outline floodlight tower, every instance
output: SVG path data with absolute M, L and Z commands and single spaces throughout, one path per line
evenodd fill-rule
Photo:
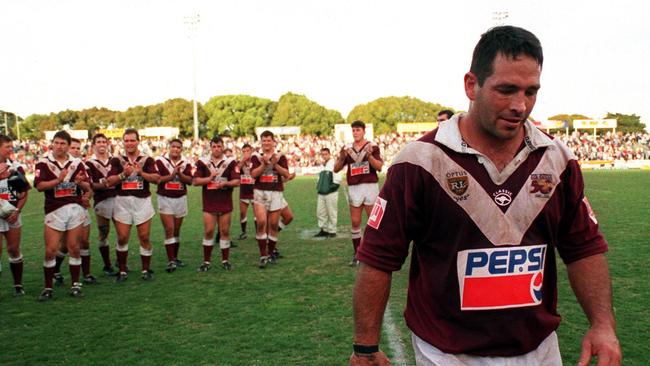
M 502 26 L 506 24 L 507 20 L 509 17 L 509 12 L 507 11 L 495 11 L 491 14 L 493 14 L 492 18 L 495 27 L 498 26 Z
M 200 20 L 200 14 L 197 14 L 189 16 L 184 17 L 184 23 L 187 25 L 189 33 L 188 37 L 192 40 L 192 53 L 193 63 L 192 67 L 193 89 L 193 130 L 194 134 L 193 137 L 195 142 L 199 140 L 198 116 L 197 95 L 197 82 L 196 61 L 197 57 L 196 44 L 196 34 Z

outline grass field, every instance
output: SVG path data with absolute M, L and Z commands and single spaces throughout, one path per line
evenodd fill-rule
M 159 217 L 153 218 L 152 239 L 155 247 L 153 265 L 156 280 L 144 283 L 138 275 L 140 264 L 134 232 L 130 247 L 129 266 L 135 270 L 125 284 L 116 285 L 111 278 L 100 275 L 101 261 L 93 239 L 93 271 L 100 279 L 100 285 L 84 287 L 85 299 L 67 297 L 67 288 L 56 288 L 54 301 L 45 304 L 35 301 L 42 287 L 42 195 L 33 190 L 23 216 L 24 227 L 22 245 L 25 261 L 24 281 L 27 297 L 11 298 L 11 278 L 5 252 L 2 257 L 3 268 L 0 285 L 0 365 L 64 364 L 123 365 L 345 365 L 351 350 L 352 332 L 351 292 L 356 269 L 346 266 L 351 256 L 349 236 L 349 216 L 343 195 L 339 195 L 339 237 L 332 239 L 313 239 L 317 229 L 315 214 L 315 178 L 298 178 L 288 185 L 286 196 L 297 218 L 280 236 L 280 250 L 286 256 L 277 265 L 261 270 L 257 268 L 258 250 L 249 227 L 249 238 L 230 251 L 235 269 L 227 273 L 218 266 L 206 273 L 195 272 L 202 259 L 201 236 L 200 190 L 191 190 L 189 199 L 191 210 L 182 231 L 180 257 L 190 265 L 171 274 L 164 273 L 165 259 Z M 600 220 L 601 227 L 610 243 L 609 257 L 613 279 L 616 312 L 625 365 L 648 365 L 650 361 L 650 324 L 646 317 L 650 306 L 650 259 L 648 246 L 650 235 L 650 172 L 586 172 L 587 194 Z M 558 331 L 565 364 L 576 364 L 579 353 L 580 339 L 588 324 L 567 284 L 565 270 L 561 268 L 558 306 L 564 320 Z M 404 309 L 408 264 L 395 274 L 389 310 L 396 327 L 391 336 L 402 344 L 407 365 L 414 364 L 408 333 L 401 314 Z M 382 347 L 390 356 L 395 354 L 384 333 Z M 231 229 L 234 238 L 240 233 L 237 219 Z M 94 226 L 90 237 L 97 237 Z

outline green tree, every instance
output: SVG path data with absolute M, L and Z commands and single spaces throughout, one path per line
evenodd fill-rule
M 143 128 L 147 126 L 149 122 L 148 117 L 148 108 L 144 106 L 137 106 L 129 108 L 125 111 L 118 114 L 116 120 L 116 126 L 120 128 Z
M 612 113 L 608 112 L 605 118 L 610 119 L 617 119 L 617 131 L 620 131 L 624 133 L 645 132 L 645 124 L 640 122 L 640 117 L 635 114 L 630 115 L 619 113 Z
M 81 111 L 77 112 L 77 120 L 73 127 L 75 129 L 85 129 L 93 133 L 100 128 L 106 128 L 115 123 L 118 112 L 113 111 L 103 107 L 102 108 L 92 107 L 94 108 L 85 109 Z
M 192 137 L 194 129 L 193 108 L 193 102 L 180 98 L 176 98 L 174 99 L 170 99 L 161 104 L 156 106 L 156 107 L 160 106 L 160 123 L 154 124 L 154 126 L 166 126 L 179 128 L 179 133 L 181 137 Z M 199 135 L 204 135 L 207 118 L 207 114 L 200 103 L 197 107 L 199 127 Z M 158 118 L 158 108 L 150 108 L 150 113 L 153 109 L 154 119 Z
M 367 123 L 372 123 L 375 133 L 388 133 L 396 130 L 396 124 L 406 122 L 432 122 L 436 121 L 438 112 L 444 109 L 454 110 L 436 103 L 426 102 L 416 98 L 407 96 L 401 97 L 396 97 L 392 96 L 377 99 L 368 103 L 355 106 L 348 116 L 347 121 L 361 120 Z
M 235 137 L 249 135 L 254 135 L 256 127 L 262 127 L 270 125 L 273 116 L 277 107 L 277 103 L 268 99 L 245 95 L 226 95 L 212 97 L 203 107 L 207 116 L 207 131 L 209 135 L 220 133 L 226 133 Z
M 22 139 L 41 139 L 45 137 L 45 131 L 52 130 L 57 130 L 60 128 L 57 124 L 57 116 L 52 113 L 49 115 L 37 114 L 33 114 L 24 119 L 20 126 Z
M 301 126 L 301 133 L 319 135 L 331 135 L 335 124 L 344 122 L 340 112 L 328 109 L 310 100 L 305 96 L 289 92 L 280 97 L 276 111 L 271 122 L 272 126 Z

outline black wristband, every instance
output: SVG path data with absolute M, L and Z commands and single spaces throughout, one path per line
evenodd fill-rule
M 353 349 L 354 353 L 361 354 L 370 354 L 375 353 L 379 351 L 379 346 L 377 345 L 363 345 L 353 344 Z

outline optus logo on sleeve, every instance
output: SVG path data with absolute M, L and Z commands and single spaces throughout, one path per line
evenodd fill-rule
M 484 249 L 476 249 L 460 251 L 457 258 L 457 266 L 459 285 L 461 310 L 482 310 L 512 308 L 539 305 L 542 299 L 542 292 L 543 276 L 547 244 L 542 245 Z

